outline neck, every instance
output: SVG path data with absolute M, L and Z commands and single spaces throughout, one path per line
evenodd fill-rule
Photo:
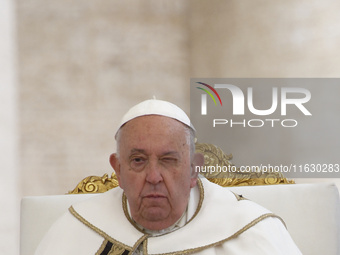
M 173 224 L 170 226 L 165 228 L 154 230 L 146 228 L 136 222 L 135 223 L 142 231 L 152 236 L 156 236 L 166 234 L 176 230 L 184 226 L 187 222 L 187 210 L 185 210 L 181 217 Z

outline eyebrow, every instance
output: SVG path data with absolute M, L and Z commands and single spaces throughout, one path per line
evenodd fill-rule
M 163 155 L 162 153 L 162 156 L 166 156 L 170 155 L 177 156 L 180 154 L 176 151 L 171 151 L 167 152 L 166 151 Z
M 140 153 L 147 154 L 145 150 L 141 149 L 140 149 L 135 148 L 131 150 L 130 153 L 131 154 L 136 153 Z
M 141 153 L 146 155 L 149 154 L 145 151 L 147 150 L 142 149 L 134 148 L 130 151 L 130 155 L 134 153 Z M 180 154 L 176 151 L 167 151 L 163 153 L 162 152 L 161 156 L 168 156 L 170 155 L 177 156 Z

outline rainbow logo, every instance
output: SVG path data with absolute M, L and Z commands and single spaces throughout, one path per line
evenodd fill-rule
M 201 82 L 197 82 L 197 83 L 207 87 L 208 88 L 216 95 L 219 100 L 219 101 L 222 107 L 222 102 L 220 97 L 216 90 L 211 86 L 207 84 Z M 214 97 L 210 91 L 206 89 L 199 87 L 197 87 L 197 88 L 202 90 L 206 92 L 206 93 L 210 95 L 210 96 L 213 100 L 215 104 L 216 105 L 217 105 L 216 101 Z

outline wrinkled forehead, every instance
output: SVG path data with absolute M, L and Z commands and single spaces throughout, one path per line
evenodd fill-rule
M 153 115 L 149 116 L 139 117 L 126 123 L 119 131 L 117 137 L 117 154 L 124 157 L 131 154 L 134 151 L 139 151 L 149 155 L 164 155 L 171 152 L 183 157 L 187 155 L 189 156 L 191 151 L 191 142 L 189 128 L 182 123 L 176 120 L 162 116 Z

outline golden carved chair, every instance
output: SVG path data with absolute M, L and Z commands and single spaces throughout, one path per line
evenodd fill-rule
M 303 254 L 314 255 L 324 254 L 331 255 L 340 254 L 340 212 L 339 193 L 336 186 L 328 183 L 318 184 L 294 184 L 293 180 L 288 180 L 280 173 L 263 171 L 259 168 L 257 172 L 245 173 L 239 171 L 223 174 L 216 172 L 212 174 L 202 173 L 208 179 L 265 207 L 283 218 L 291 235 Z M 36 247 L 53 222 L 58 218 L 73 204 L 118 186 L 117 178 L 114 173 L 110 177 L 107 173 L 103 177 L 91 176 L 85 178 L 67 195 L 28 197 L 23 198 L 21 204 L 21 228 L 20 255 L 33 255 Z M 213 166 L 217 164 L 221 166 L 233 166 L 230 161 L 233 156 L 225 154 L 220 148 L 210 144 L 196 144 L 196 151 L 203 153 L 205 160 L 205 166 Z

